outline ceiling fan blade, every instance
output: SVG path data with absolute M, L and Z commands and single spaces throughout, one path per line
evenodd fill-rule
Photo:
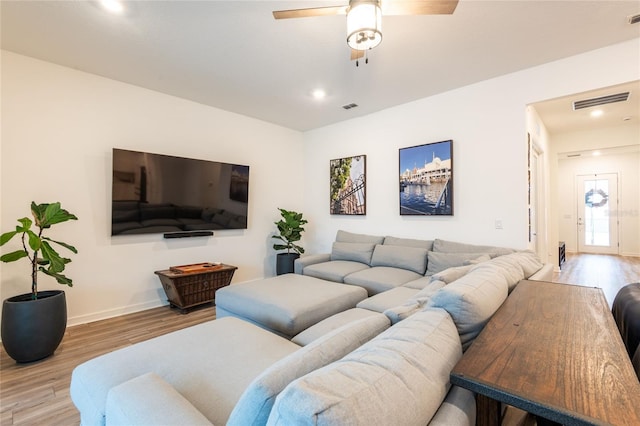
M 452 14 L 455 10 L 459 0 L 381 0 L 381 8 L 383 15 L 422 15 L 445 14 Z
M 345 14 L 349 6 L 331 6 L 329 7 L 310 8 L 302 9 L 293 9 L 289 10 L 273 11 L 273 15 L 275 19 L 303 18 L 307 17 L 326 16 Z
M 361 58 L 364 57 L 365 52 L 362 50 L 351 49 L 351 54 L 350 59 L 352 60 L 356 60 Z

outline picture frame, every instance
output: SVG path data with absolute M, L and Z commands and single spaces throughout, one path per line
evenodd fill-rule
M 366 215 L 366 155 L 354 156 L 330 160 L 330 214 L 335 215 Z
M 399 197 L 400 215 L 445 216 L 453 216 L 454 187 L 453 160 L 453 139 L 399 149 Z

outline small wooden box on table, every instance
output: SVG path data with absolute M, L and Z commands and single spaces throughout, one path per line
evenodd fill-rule
M 200 264 L 185 265 L 172 267 L 168 270 L 154 271 L 159 277 L 171 307 L 175 307 L 180 309 L 182 313 L 186 313 L 188 308 L 207 303 L 215 302 L 215 291 L 230 284 L 234 273 L 237 267 L 225 264 L 199 263 Z

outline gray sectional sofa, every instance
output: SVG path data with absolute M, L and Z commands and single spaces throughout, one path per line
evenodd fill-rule
M 399 287 L 421 289 L 431 281 L 430 277 L 452 267 L 471 266 L 475 264 L 508 254 L 520 253 L 529 258 L 524 278 L 538 280 L 551 280 L 552 265 L 543 265 L 535 255 L 531 252 L 499 247 L 467 244 L 440 239 L 424 240 L 356 234 L 340 230 L 337 234 L 330 253 L 311 255 L 296 260 L 294 269 L 296 273 L 336 282 L 359 286 L 367 289 L 370 296 Z
M 82 425 L 224 424 L 235 425 L 390 425 L 475 425 L 475 401 L 473 393 L 449 384 L 449 372 L 518 282 L 523 279 L 549 279 L 551 265 L 543 265 L 534 253 L 487 246 L 473 246 L 442 240 L 427 241 L 362 235 L 339 231 L 331 254 L 302 257 L 296 264 L 296 274 L 231 285 L 217 292 L 218 319 L 128 347 L 88 361 L 74 369 L 70 394 L 81 414 Z M 341 292 L 348 288 L 347 302 L 337 305 Z

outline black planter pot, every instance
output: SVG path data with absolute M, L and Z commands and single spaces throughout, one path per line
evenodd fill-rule
M 277 253 L 276 275 L 281 275 L 294 272 L 294 261 L 300 257 L 300 254 L 296 253 Z
M 12 297 L 7 299 L 3 302 L 1 332 L 2 342 L 7 354 L 17 362 L 22 363 L 36 361 L 52 355 L 59 345 L 65 333 L 67 320 L 66 298 L 64 291 L 60 290 L 38 292 L 38 300 L 31 300 L 31 293 Z

